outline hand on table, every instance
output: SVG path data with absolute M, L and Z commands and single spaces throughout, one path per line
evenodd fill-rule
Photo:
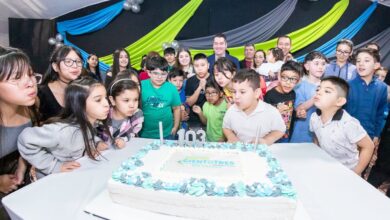
M 115 139 L 115 146 L 119 148 L 119 149 L 123 149 L 121 148 L 125 147 L 125 142 L 122 138 L 119 138 Z
M 75 161 L 69 161 L 71 162 L 67 162 L 63 163 L 60 169 L 61 172 L 69 172 L 74 170 L 80 167 L 80 163 Z

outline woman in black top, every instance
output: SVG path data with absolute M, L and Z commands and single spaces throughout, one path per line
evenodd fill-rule
M 38 95 L 39 99 L 39 112 L 40 112 L 42 121 L 46 120 L 51 117 L 58 115 L 62 109 L 64 105 L 64 97 L 65 89 L 71 81 L 77 79 L 80 75 L 82 71 L 83 61 L 82 57 L 79 51 L 73 47 L 69 46 L 63 46 L 55 49 L 50 59 L 50 63 L 47 71 L 44 77 L 42 85 L 39 89 Z

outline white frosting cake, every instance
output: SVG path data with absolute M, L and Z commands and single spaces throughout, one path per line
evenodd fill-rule
M 131 207 L 172 215 L 198 219 L 293 219 L 296 207 L 296 195 L 291 183 L 275 159 L 269 152 L 265 146 L 258 146 L 255 150 L 253 145 L 218 143 L 207 143 L 206 147 L 198 148 L 180 147 L 170 141 L 167 145 L 161 146 L 156 142 L 141 149 L 136 155 L 124 162 L 120 168 L 114 172 L 112 177 L 109 181 L 108 188 L 111 197 L 114 202 Z

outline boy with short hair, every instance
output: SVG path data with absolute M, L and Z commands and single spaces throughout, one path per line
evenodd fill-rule
M 232 80 L 233 84 L 233 96 L 234 104 L 229 108 L 224 117 L 222 128 L 225 136 L 229 142 L 247 142 L 271 145 L 285 134 L 286 127 L 282 118 L 278 110 L 271 105 L 259 100 L 260 92 L 260 78 L 255 70 L 247 69 L 243 69 L 236 74 Z
M 267 92 L 264 98 L 265 102 L 274 106 L 278 109 L 285 123 L 286 127 L 286 131 L 284 135 L 278 142 L 281 143 L 285 143 L 289 141 L 291 133 L 291 129 L 290 129 L 292 121 L 294 108 L 294 104 L 296 97 L 294 89 L 295 85 L 299 82 L 303 74 L 303 69 L 302 65 L 294 61 L 288 61 L 282 65 L 281 70 L 279 74 L 279 78 L 278 85 Z
M 187 80 L 187 84 L 185 92 L 187 99 L 186 103 L 191 107 L 194 105 L 202 106 L 206 102 L 205 93 L 205 86 L 208 79 L 210 75 L 208 71 L 209 67 L 209 64 L 207 60 L 207 56 L 203 53 L 199 53 L 194 56 L 193 64 L 196 75 L 191 77 Z M 199 116 L 190 109 L 190 113 L 188 123 L 190 128 L 196 130 L 200 128 L 204 128 L 204 126 L 201 122 Z
M 176 55 L 175 49 L 171 47 L 167 47 L 169 48 L 164 49 L 163 53 L 164 55 L 164 57 L 168 63 L 168 66 L 167 71 L 170 72 L 172 71 L 176 60 L 175 53 Z
M 385 118 L 384 112 L 385 112 L 387 104 L 387 85 L 379 80 L 374 75 L 375 71 L 380 67 L 380 58 L 377 50 L 369 48 L 362 48 L 356 51 L 356 67 L 358 74 L 354 79 L 349 81 L 350 91 L 348 98 L 348 102 L 346 109 L 350 115 L 358 119 L 361 124 L 373 141 L 376 147 L 379 143 L 379 138 L 383 127 L 382 125 Z
M 163 127 L 163 135 L 165 139 L 173 139 L 178 129 L 180 121 L 180 106 L 181 104 L 179 94 L 175 86 L 166 80 L 168 74 L 167 71 L 168 63 L 163 57 L 152 57 L 146 60 L 146 69 L 151 79 L 141 81 L 141 88 L 142 108 L 144 115 L 144 121 L 143 128 L 140 134 L 141 137 L 159 139 L 159 121 L 162 121 Z
M 169 73 L 168 78 L 169 82 L 170 82 L 176 87 L 180 97 L 181 103 L 182 105 L 180 106 L 181 112 L 181 128 L 187 130 L 188 128 L 187 120 L 189 119 L 189 108 L 186 103 L 186 99 L 185 92 L 186 84 L 185 75 L 184 71 L 183 71 L 179 69 L 175 68 Z
M 370 161 L 374 148 L 374 144 L 364 129 L 357 120 L 341 108 L 347 101 L 349 87 L 347 82 L 341 78 L 334 76 L 330 76 L 323 79 L 322 80 L 314 98 L 314 104 L 317 108 L 316 113 L 313 113 L 310 119 L 310 131 L 314 133 L 314 142 L 329 154 L 336 159 L 359 175 L 362 173 Z

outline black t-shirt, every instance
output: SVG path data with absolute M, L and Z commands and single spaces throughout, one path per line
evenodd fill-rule
M 265 102 L 272 105 L 276 107 L 280 104 L 284 104 L 288 106 L 288 110 L 281 114 L 286 126 L 286 132 L 284 136 L 281 139 L 283 143 L 283 139 L 288 140 L 292 132 L 293 122 L 294 108 L 294 104 L 296 96 L 295 92 L 293 89 L 290 93 L 284 94 L 277 91 L 276 87 L 274 87 L 274 88 L 267 92 L 264 98 Z
M 187 97 L 192 96 L 197 88 L 198 88 L 200 81 L 197 77 L 196 75 L 191 77 L 187 80 L 185 91 L 186 98 Z M 198 115 L 192 111 L 192 107 L 190 107 L 190 111 L 188 123 L 190 124 L 188 126 L 201 124 L 201 122 Z M 205 93 L 205 91 L 201 91 L 197 100 L 194 105 L 197 105 L 201 107 L 202 108 L 204 103 L 206 102 Z M 210 77 L 210 76 L 206 79 L 208 80 Z
M 38 95 L 40 102 L 39 108 L 39 112 L 41 117 L 39 120 L 44 121 L 51 117 L 58 116 L 61 112 L 63 108 L 62 107 L 58 102 L 50 89 L 48 85 L 43 85 L 45 86 L 40 87 L 38 91 Z

